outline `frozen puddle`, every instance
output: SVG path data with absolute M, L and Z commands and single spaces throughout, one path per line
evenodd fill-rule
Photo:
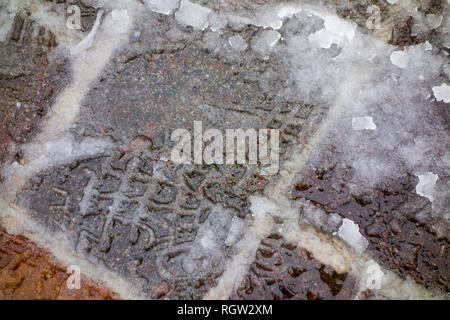
M 36 132 L 15 147 L 18 151 L 3 162 L 0 207 L 0 226 L 13 234 L 23 234 L 63 264 L 77 264 L 87 277 L 100 282 L 124 298 L 179 299 L 291 299 L 441 298 L 449 290 L 447 269 L 449 227 L 446 189 L 449 141 L 441 105 L 429 99 L 432 91 L 437 101 L 449 102 L 446 81 L 441 78 L 449 57 L 442 54 L 438 43 L 413 44 L 400 48 L 376 39 L 362 30 L 360 21 L 343 19 L 338 8 L 299 1 L 286 4 L 256 5 L 250 13 L 238 4 L 228 4 L 221 8 L 203 6 L 194 1 L 129 1 L 94 1 L 83 21 L 83 29 L 63 32 L 65 4 L 38 5 L 32 18 L 41 24 L 48 20 L 57 44 L 46 51 L 49 59 L 62 60 L 70 70 L 71 79 L 57 93 Z M 195 121 L 201 121 L 204 129 L 276 129 L 280 131 L 279 169 L 277 174 L 263 177 L 260 165 L 198 164 L 177 165 L 170 161 L 175 142 L 170 139 L 172 132 L 180 127 L 192 133 Z M 15 1 L 16 6 L 0 6 L 0 38 L 3 52 L 14 49 L 24 39 L 14 40 L 14 15 L 33 5 L 29 1 Z M 270 290 L 260 284 L 261 279 L 272 279 Z M 10 107 L 19 110 L 26 104 L 19 99 Z M 425 30 L 441 27 L 430 20 L 432 25 L 419 25 Z M 319 285 L 312 291 L 306 288 L 310 280 Z M 287 291 L 286 278 L 296 283 Z M 2 73 L 10 69 L 1 63 Z M 408 5 L 403 10 L 414 12 Z

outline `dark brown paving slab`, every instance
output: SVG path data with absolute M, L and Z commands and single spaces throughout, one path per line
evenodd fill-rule
M 357 292 L 357 280 L 347 273 L 337 273 L 332 267 L 322 264 L 313 258 L 309 252 L 287 241 L 279 234 L 271 234 L 270 236 L 262 240 L 257 251 L 256 256 L 238 289 L 230 295 L 230 299 L 259 300 L 316 300 L 353 299 Z
M 314 168 L 307 169 L 297 181 L 294 186 L 291 193 L 292 199 L 304 199 L 321 208 L 329 215 L 335 213 L 358 224 L 362 235 L 369 241 L 369 251 L 381 265 L 393 270 L 402 277 L 409 275 L 417 282 L 424 285 L 428 288 L 438 288 L 445 292 L 449 292 L 450 271 L 449 242 L 445 239 L 440 239 L 430 228 L 428 224 L 417 220 L 416 216 L 418 212 L 422 212 L 425 216 L 430 215 L 431 205 L 427 199 L 415 194 L 415 187 L 418 182 L 417 177 L 405 173 L 401 179 L 395 180 L 386 180 L 380 185 L 370 191 L 351 191 L 347 183 L 352 175 L 352 169 L 340 165 L 339 156 L 333 153 L 331 146 Z M 441 181 L 445 180 L 443 175 Z
M 59 43 L 54 33 L 44 26 L 45 22 L 37 20 L 27 8 L 19 8 L 14 18 L 11 30 L 7 33 L 5 42 L 0 42 L 0 102 L 1 106 L 0 111 L 0 164 L 6 160 L 21 161 L 21 145 L 30 142 L 39 130 L 44 118 L 58 95 L 71 81 L 70 68 L 70 61 L 61 54 L 55 53 Z M 67 17 L 67 8 L 71 5 L 77 5 L 81 12 L 81 29 L 76 32 L 87 35 L 93 26 L 98 10 L 89 5 L 89 1 L 74 1 L 46 0 L 41 3 L 48 6 L 48 10 L 59 13 L 62 23 Z M 6 10 L 3 6 L 0 10 Z
M 70 79 L 68 63 L 65 59 L 58 60 L 49 58 L 57 44 L 55 36 L 51 31 L 40 25 L 31 17 L 24 13 L 19 13 L 15 17 L 8 41 L 0 43 L 0 102 L 2 106 L 0 110 L 0 164 L 7 159 L 21 160 L 20 145 L 29 141 L 36 133 L 54 99 Z

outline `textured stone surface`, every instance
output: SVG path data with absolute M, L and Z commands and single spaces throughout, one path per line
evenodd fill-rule
M 9 160 L 20 161 L 22 156 L 21 145 L 31 141 L 37 132 L 50 107 L 64 87 L 71 82 L 70 61 L 60 54 L 55 54 L 58 44 L 55 34 L 47 27 L 45 22 L 35 18 L 29 10 L 19 10 L 14 15 L 13 22 L 10 30 L 5 35 L 6 41 L 0 43 L 0 100 L 2 104 L 0 111 L 0 163 Z M 71 5 L 77 5 L 81 10 L 81 29 L 76 31 L 85 36 L 92 29 L 98 10 L 83 1 L 66 1 L 46 0 L 45 5 L 63 17 L 67 16 L 67 8 Z M 0 10 L 6 10 L 2 6 Z
M 20 161 L 21 156 L 20 145 L 29 141 L 38 130 L 39 126 L 56 96 L 70 79 L 68 72 L 68 61 L 50 61 L 49 55 L 57 45 L 56 38 L 52 32 L 35 21 L 24 13 L 20 13 L 15 16 L 11 32 L 7 35 L 10 40 L 0 43 L 0 98 L 2 106 L 0 110 L 0 162 L 10 159 Z
M 70 241 L 70 248 L 103 270 L 115 272 L 150 299 L 199 299 L 218 284 L 218 280 L 238 252 L 238 242 L 246 236 L 256 218 L 251 212 L 250 195 L 262 195 L 267 187 L 277 183 L 279 176 L 260 176 L 260 166 L 192 165 L 174 165 L 169 159 L 174 143 L 169 138 L 176 128 L 193 129 L 194 121 L 202 121 L 203 129 L 280 129 L 280 171 L 285 168 L 286 160 L 293 160 L 287 174 L 302 171 L 291 191 L 291 200 L 305 201 L 324 211 L 327 217 L 335 214 L 353 220 L 369 243 L 369 253 L 383 266 L 430 288 L 448 292 L 449 274 L 448 242 L 434 234 L 431 227 L 440 221 L 417 220 L 417 214 L 430 215 L 432 205 L 414 192 L 417 181 L 412 172 L 405 173 L 401 179 L 385 181 L 375 188 L 355 191 L 348 185 L 353 173 L 334 148 L 353 134 L 323 141 L 320 136 L 332 135 L 329 127 L 318 130 L 323 121 L 340 112 L 334 105 L 341 86 L 359 103 L 388 119 L 392 101 L 380 99 L 375 101 L 378 108 L 362 103 L 360 96 L 373 84 L 394 81 L 409 84 L 407 76 L 398 72 L 384 55 L 370 57 L 365 48 L 356 49 L 355 62 L 344 55 L 355 48 L 336 43 L 328 49 L 320 47 L 302 51 L 302 47 L 311 46 L 308 35 L 325 29 L 320 17 L 301 13 L 298 18 L 285 18 L 280 29 L 271 31 L 281 37 L 275 44 L 263 42 L 269 30 L 241 17 L 250 17 L 266 5 L 288 2 L 283 0 L 239 1 L 235 0 L 191 1 L 211 8 L 218 14 L 238 14 L 235 21 L 217 31 L 209 27 L 202 31 L 180 24 L 173 15 L 161 15 L 150 11 L 143 1 L 127 2 L 134 23 L 126 43 L 115 51 L 98 78 L 86 86 L 79 112 L 68 103 L 61 107 L 78 114 L 59 145 L 49 143 L 49 154 L 59 148 L 76 153 L 76 144 L 88 141 L 101 141 L 111 146 L 107 151 L 81 157 L 72 156 L 36 173 L 19 193 L 14 205 L 21 205 L 46 233 L 64 233 Z M 0 101 L 5 107 L 0 110 L 0 162 L 9 159 L 21 162 L 20 144 L 28 143 L 35 135 L 54 99 L 71 80 L 69 60 L 54 57 L 56 37 L 25 11 L 17 15 L 8 41 L 0 43 Z M 238 299 L 348 299 L 356 297 L 358 280 L 349 274 L 338 274 L 334 269 L 315 260 L 308 252 L 285 241 L 281 235 L 273 234 L 261 242 L 257 254 L 240 287 L 231 297 Z M 51 263 L 48 256 L 22 238 L 13 238 L 1 232 L 5 247 L 0 247 L 0 263 L 5 263 L 0 280 L 5 298 L 114 298 L 107 291 L 85 282 L 86 290 L 75 294 L 59 289 L 64 278 L 63 268 Z M 416 30 L 419 23 L 404 11 L 378 0 L 345 2 L 326 1 L 337 6 L 337 15 L 355 21 L 363 33 L 371 33 L 365 26 L 368 16 L 367 5 L 379 5 L 384 25 L 372 34 L 401 49 L 429 40 L 435 53 L 448 51 L 441 43 L 441 30 Z M 66 19 L 67 5 L 76 4 L 82 8 L 82 35 L 86 36 L 92 29 L 98 10 L 89 5 L 92 1 L 47 0 L 41 2 Z M 102 60 L 96 42 L 108 46 L 99 29 L 92 48 L 73 59 Z M 427 1 L 417 11 L 428 14 L 443 14 L 441 1 Z M 361 88 L 345 77 L 378 70 Z M 421 122 L 446 120 L 445 103 L 432 107 L 437 116 Z M 318 160 L 307 163 L 305 171 L 301 163 L 311 149 L 323 150 Z M 102 23 L 113 16 L 123 16 L 124 12 L 105 5 Z M 55 276 L 43 284 L 37 280 L 45 271 L 46 262 Z M 449 175 L 440 167 L 438 188 L 444 189 Z M 334 226 L 313 225 L 318 229 L 333 234 Z M 18 267 L 8 260 L 21 260 L 21 247 L 27 255 Z M 266 193 L 266 197 L 286 199 L 287 194 Z M 27 171 L 28 162 L 12 168 Z M 229 42 L 232 37 L 243 46 L 238 48 Z M 29 280 L 21 275 L 27 272 L 34 274 Z M 142 15 L 133 13 L 134 4 Z M 39 152 L 29 157 L 39 160 Z M 359 297 L 369 297 L 370 293 L 360 293 Z
M 267 239 L 262 240 L 248 272 L 239 288 L 231 295 L 231 299 L 293 300 L 353 299 L 357 291 L 357 284 L 355 278 L 345 273 L 337 273 L 332 267 L 322 264 L 313 258 L 311 254 L 291 243 L 286 242 L 280 234 L 271 234 Z
M 76 300 L 80 299 L 87 300 L 106 300 L 117 299 L 118 297 L 107 289 L 92 282 L 82 276 L 79 290 L 75 289 L 68 289 L 67 285 L 67 281 L 70 275 L 66 272 L 67 268 L 53 261 L 53 257 L 22 236 L 11 236 L 0 228 L 0 299 L 15 300 L 33 300 L 37 299 L 54 300 Z
M 169 140 L 171 131 L 179 127 L 192 128 L 193 120 L 203 120 L 203 127 L 232 128 L 264 127 L 269 128 L 282 126 L 286 149 L 311 111 L 311 107 L 298 103 L 293 112 L 284 112 L 283 106 L 267 101 L 256 85 L 244 83 L 246 68 L 234 68 L 195 48 L 187 48 L 179 52 L 152 54 L 151 58 L 142 56 L 118 65 L 118 71 L 96 85 L 86 101 L 76 134 L 81 139 L 88 137 L 102 138 L 110 137 L 117 141 L 117 150 L 47 172 L 33 179 L 33 185 L 22 197 L 22 202 L 33 211 L 35 217 L 53 230 L 66 230 L 72 234 L 77 249 L 142 285 L 152 298 L 172 297 L 199 298 L 213 286 L 233 252 L 233 247 L 225 244 L 232 224 L 237 219 L 242 228 L 250 221 L 248 196 L 262 191 L 270 177 L 259 176 L 259 168 L 236 166 L 175 166 L 168 160 L 173 143 Z M 203 250 L 200 243 L 214 229 L 214 247 Z M 247 107 L 245 111 L 234 111 L 242 105 Z M 191 267 L 185 262 L 194 259 Z M 242 236 L 243 228 L 237 235 Z
M 235 251 L 227 239 L 235 236 L 234 243 L 241 238 L 247 225 L 251 220 L 248 197 L 253 194 L 260 193 L 271 178 L 261 176 L 258 166 L 192 165 L 175 166 L 168 160 L 174 143 L 170 139 L 171 132 L 177 128 L 192 130 L 194 121 L 202 121 L 203 129 L 264 128 L 280 128 L 280 145 L 282 158 L 287 158 L 291 147 L 297 142 L 304 144 L 318 122 L 323 109 L 302 103 L 301 99 L 286 100 L 276 96 L 272 88 L 262 88 L 258 81 L 268 68 L 282 68 L 274 63 L 262 61 L 252 56 L 239 58 L 241 63 L 232 62 L 204 47 L 203 34 L 179 26 L 171 16 L 141 21 L 130 42 L 130 46 L 116 56 L 86 96 L 73 132 L 78 141 L 88 138 L 114 140 L 115 148 L 109 152 L 39 174 L 21 196 L 21 203 L 32 210 L 34 217 L 51 230 L 64 230 L 70 234 L 76 250 L 118 272 L 140 287 L 152 298 L 200 298 L 212 287 Z M 281 90 L 280 74 L 272 73 L 263 80 L 270 81 Z M 254 27 L 243 31 L 250 36 L 255 32 Z M 240 226 L 234 236 L 232 225 Z
M 430 288 L 438 287 L 445 292 L 449 291 L 450 272 L 449 245 L 447 239 L 441 239 L 431 230 L 427 224 L 419 222 L 416 217 L 417 213 L 422 211 L 424 215 L 430 215 L 431 205 L 428 200 L 416 194 L 415 187 L 418 181 L 417 177 L 405 173 L 402 179 L 396 180 L 387 180 L 369 192 L 351 190 L 347 183 L 353 173 L 352 168 L 346 168 L 341 165 L 338 156 L 332 152 L 334 148 L 330 148 L 320 161 L 320 167 L 315 162 L 315 168 L 310 167 L 294 186 L 291 193 L 293 199 L 304 199 L 321 208 L 329 215 L 335 213 L 356 222 L 359 226 L 361 234 L 369 240 L 369 251 L 380 263 L 404 277 L 408 275 L 418 282 Z

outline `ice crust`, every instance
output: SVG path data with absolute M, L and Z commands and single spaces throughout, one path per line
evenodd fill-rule
M 208 18 L 212 11 L 205 7 L 198 5 L 187 0 L 181 0 L 179 10 L 175 14 L 176 19 L 181 23 L 194 28 L 198 30 L 203 30 L 208 27 L 209 23 L 208 22 Z
M 7 40 L 8 35 L 11 31 L 16 13 L 17 7 L 16 9 L 16 4 L 13 2 L 11 2 L 7 4 L 4 3 L 0 4 L 0 42 L 3 42 Z
M 374 122 L 373 123 L 373 118 L 369 116 L 365 116 L 363 117 L 353 117 L 352 120 L 352 128 L 355 130 L 376 130 L 376 126 Z
M 171 14 L 178 8 L 180 0 L 146 0 L 146 3 L 152 11 L 166 15 L 170 15 Z
M 420 195 L 427 198 L 432 202 L 433 202 L 434 198 L 434 189 L 435 185 L 439 178 L 438 175 L 435 174 L 431 172 L 429 172 L 422 174 L 418 174 L 419 182 L 416 187 L 416 192 Z
M 341 238 L 358 253 L 363 253 L 368 245 L 368 240 L 363 237 L 359 231 L 359 226 L 351 220 L 344 218 L 341 226 L 338 231 L 338 236 Z
M 392 64 L 402 69 L 406 68 L 408 66 L 408 62 L 409 58 L 407 54 L 403 51 L 393 51 L 390 57 Z
M 432 88 L 435 97 L 437 101 L 442 101 L 446 103 L 450 103 L 450 86 L 446 84 L 441 84 L 443 85 L 433 87 L 433 90 Z

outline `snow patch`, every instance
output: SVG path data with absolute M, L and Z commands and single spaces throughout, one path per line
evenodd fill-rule
M 46 169 L 58 166 L 75 160 L 84 159 L 100 154 L 112 148 L 113 148 L 113 143 L 106 139 L 86 138 L 80 142 L 76 142 L 71 134 L 65 134 L 59 138 L 37 145 L 31 145 L 27 150 L 27 157 L 31 157 L 33 160 L 26 162 L 26 170 L 34 174 Z M 9 173 L 17 179 L 17 175 L 22 172 L 23 167 L 16 162 L 10 167 Z
M 275 30 L 279 30 L 283 25 L 283 21 L 285 18 L 289 18 L 300 12 L 302 8 L 293 4 L 282 5 L 283 4 L 275 7 L 270 7 L 265 10 L 260 11 L 257 15 L 256 20 L 252 23 L 258 26 L 265 28 L 270 28 Z
M 253 48 L 259 51 L 264 51 L 266 46 L 270 47 L 274 47 L 275 45 L 281 37 L 280 33 L 278 31 L 272 30 L 264 30 L 258 39 L 256 43 L 257 48 Z
M 301 199 L 297 201 L 298 205 L 302 214 L 302 221 L 307 224 L 311 225 L 320 230 L 330 233 L 334 233 L 338 230 L 342 220 L 340 216 L 334 213 L 327 214 L 322 208 L 314 206 L 310 201 Z
M 117 10 L 119 9 L 113 9 L 111 13 L 113 20 L 120 21 L 129 20 L 130 18 L 128 14 L 128 13 L 127 9 L 123 9 Z
M 272 32 L 274 33 L 269 34 L 267 39 L 268 41 L 268 46 L 270 47 L 274 47 L 278 41 L 281 37 L 281 35 L 276 31 Z
M 365 263 L 363 268 L 361 274 L 359 282 L 359 291 L 362 292 L 368 289 L 373 290 L 379 290 L 386 285 L 386 277 L 385 273 L 381 269 L 380 265 L 373 260 L 370 260 Z
M 245 229 L 245 233 L 242 240 L 236 243 L 234 247 L 238 252 L 233 257 L 223 274 L 219 278 L 217 286 L 213 287 L 206 295 L 204 299 L 227 299 L 234 288 L 239 286 L 249 267 L 254 258 L 258 248 L 262 239 L 270 234 L 270 228 L 273 221 L 268 213 L 276 212 L 280 209 L 267 198 L 258 196 L 250 196 L 249 200 L 251 204 L 250 210 L 252 211 L 253 221 L 250 227 Z M 227 241 L 230 241 L 233 234 L 239 228 L 237 224 L 231 225 Z
M 262 218 L 268 214 L 269 213 L 274 213 L 278 211 L 279 210 L 278 206 L 265 197 L 260 197 L 254 196 L 250 198 L 251 205 L 250 210 L 251 210 L 253 215 L 258 218 Z
M 225 253 L 221 250 L 222 244 L 228 242 L 231 244 L 238 240 L 242 235 L 243 226 L 236 222 L 231 211 L 222 209 L 220 206 L 213 207 L 208 219 L 199 229 L 197 237 L 194 242 L 185 247 L 189 250 L 188 254 L 180 261 L 185 271 L 201 278 L 211 269 L 216 270 L 222 269 L 225 261 Z

